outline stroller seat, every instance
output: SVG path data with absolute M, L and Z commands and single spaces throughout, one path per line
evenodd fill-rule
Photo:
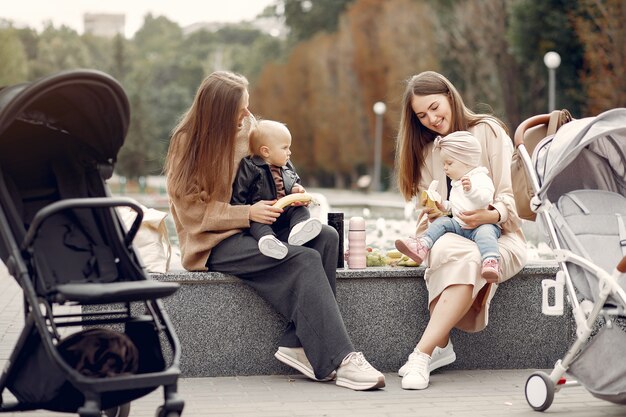
M 568 192 L 561 196 L 557 203 L 558 212 L 553 213 L 557 227 L 557 235 L 561 238 L 561 242 L 575 254 L 591 261 L 608 273 L 612 273 L 619 260 L 626 255 L 626 198 L 614 192 L 602 190 L 587 189 Z M 596 302 L 599 297 L 599 287 L 597 277 L 590 271 L 571 264 L 569 270 L 576 287 L 582 297 L 592 302 Z M 609 297 L 607 305 L 620 307 L 622 315 L 624 312 L 620 302 Z M 621 287 L 626 290 L 626 281 L 617 280 Z M 562 217 L 564 224 L 559 224 Z

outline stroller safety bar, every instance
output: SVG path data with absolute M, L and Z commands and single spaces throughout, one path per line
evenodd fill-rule
M 133 240 L 141 224 L 143 217 L 143 211 L 137 201 L 127 197 L 115 197 L 115 198 L 101 197 L 97 198 L 75 198 L 62 200 L 52 203 L 38 211 L 34 217 L 21 246 L 21 250 L 25 250 L 30 247 L 44 221 L 52 215 L 58 212 L 70 209 L 81 208 L 101 208 L 123 206 L 127 206 L 138 213 L 128 232 L 124 241 L 125 245 L 129 246 Z

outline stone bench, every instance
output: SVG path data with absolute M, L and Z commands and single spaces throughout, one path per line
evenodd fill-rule
M 182 371 L 185 377 L 286 374 L 294 372 L 272 357 L 287 322 L 251 289 L 236 277 L 219 273 L 173 271 L 163 275 L 154 275 L 154 279 L 181 283 L 181 289 L 163 302 L 182 343 Z M 482 332 L 470 334 L 454 330 L 452 336 L 458 360 L 449 368 L 456 369 L 502 369 L 549 368 L 564 354 L 575 334 L 571 312 L 567 308 L 564 316 L 546 316 L 541 313 L 541 279 L 553 278 L 558 268 L 550 265 L 528 265 L 516 276 L 500 286 L 492 302 L 489 326 Z M 405 361 L 424 329 L 428 320 L 427 294 L 423 278 L 424 268 L 380 267 L 361 270 L 338 269 L 337 299 L 348 331 L 357 350 L 363 351 L 370 362 L 382 372 L 395 372 Z

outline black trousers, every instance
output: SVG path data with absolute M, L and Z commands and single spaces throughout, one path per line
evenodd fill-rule
M 301 206 L 291 206 L 286 208 L 276 221 L 271 225 L 264 224 L 250 221 L 250 227 L 249 232 L 257 241 L 266 235 L 272 235 L 277 236 L 287 228 L 289 233 L 296 224 L 306 221 L 310 218 L 310 213 L 307 207 Z M 287 233 L 287 238 L 289 234 Z
M 336 270 L 338 251 L 338 233 L 332 228 L 324 224 L 320 235 L 303 246 L 288 245 L 288 255 L 283 259 L 279 260 L 262 255 L 259 251 L 257 241 L 247 232 L 237 234 L 226 239 L 213 248 L 207 263 L 209 270 L 235 275 L 252 287 L 271 305 L 290 322 L 280 342 L 280 346 L 289 347 L 303 347 L 317 378 L 324 378 L 339 366 L 344 357 L 355 350 L 348 335 L 335 298 L 336 290 Z M 283 241 L 287 240 L 289 229 L 284 229 L 277 237 Z

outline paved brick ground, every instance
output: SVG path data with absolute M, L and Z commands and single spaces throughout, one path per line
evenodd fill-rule
M 531 370 L 502 370 L 448 371 L 442 370 L 431 375 L 431 386 L 425 391 L 405 391 L 400 388 L 400 378 L 393 374 L 386 374 L 387 386 L 384 390 L 369 392 L 357 392 L 337 387 L 332 383 L 315 383 L 299 375 L 291 376 L 274 375 L 266 376 L 205 378 L 184 378 L 180 380 L 179 390 L 186 403 L 184 417 L 225 416 L 251 417 L 316 416 L 432 416 L 436 417 L 525 416 L 541 416 L 529 408 L 524 397 L 523 389 L 525 381 Z M 22 292 L 0 264 L 0 365 L 4 366 L 22 327 Z M 616 405 L 594 398 L 583 387 L 572 387 L 557 393 L 553 405 L 545 414 L 551 416 L 583 417 L 610 416 L 626 416 L 626 407 Z M 162 401 L 162 390 L 158 390 L 132 403 L 131 416 L 137 417 L 153 416 L 157 407 Z M 57 417 L 69 415 L 42 411 L 2 414 L 7 416 L 40 417 Z M 3 397 L 7 400 L 12 397 L 6 391 Z

